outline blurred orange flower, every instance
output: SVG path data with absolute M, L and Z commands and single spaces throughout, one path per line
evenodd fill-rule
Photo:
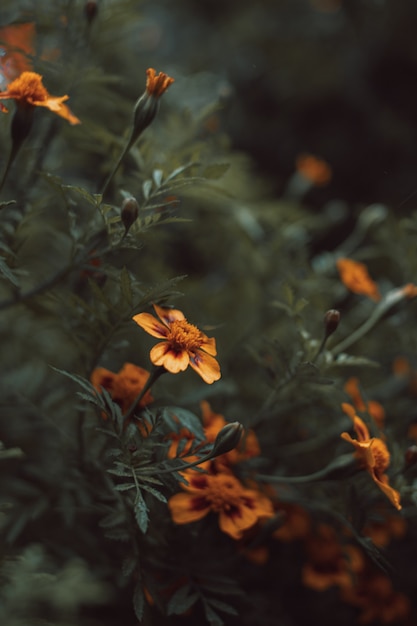
M 91 376 L 91 382 L 96 389 L 100 391 L 102 387 L 108 391 L 114 402 L 120 406 L 123 414 L 127 411 L 142 390 L 149 377 L 149 372 L 131 363 L 125 363 L 121 370 L 117 374 L 111 371 L 101 367 L 95 369 Z M 138 406 L 142 408 L 154 401 L 150 391 L 147 391 Z
M 146 85 L 146 90 L 148 94 L 158 98 L 163 94 L 174 81 L 175 80 L 164 73 L 159 71 L 158 76 L 153 68 L 148 68 L 146 71 L 147 78 Z
M 347 432 L 341 433 L 342 438 L 352 444 L 355 448 L 357 457 L 377 485 L 399 511 L 402 508 L 400 502 L 400 494 L 390 486 L 388 477 L 385 473 L 390 463 L 390 454 L 386 445 L 382 439 L 374 437 L 371 438 L 367 427 L 363 420 L 356 415 L 354 408 L 350 405 L 345 403 L 341 405 L 343 409 L 353 420 L 353 426 L 358 439 L 353 439 Z
M 194 369 L 206 383 L 210 384 L 217 380 L 221 377 L 219 364 L 214 357 L 217 353 L 214 338 L 209 338 L 195 326 L 188 322 L 180 310 L 164 308 L 154 304 L 153 307 L 160 320 L 148 313 L 142 313 L 133 317 L 134 321 L 152 336 L 164 340 L 153 347 L 150 353 L 150 359 L 155 366 L 162 366 L 168 371 L 174 374 L 186 370 L 189 365 Z
M 0 29 L 0 76 L 3 76 L 6 83 L 14 79 L 25 71 L 30 71 L 32 68 L 32 62 L 29 57 L 35 54 L 34 46 L 35 28 L 35 23 L 25 23 L 21 24 L 11 24 Z M 0 80 L 0 86 L 2 86 L 2 80 Z
M 296 160 L 296 166 L 297 172 L 314 185 L 317 186 L 325 186 L 330 182 L 332 175 L 332 171 L 330 165 L 322 159 L 310 154 L 300 154 Z
M 345 286 L 351 291 L 355 293 L 365 295 L 378 302 L 381 298 L 377 284 L 372 280 L 365 265 L 359 262 L 346 258 L 339 258 L 336 263 L 341 279 Z
M 359 581 L 352 589 L 345 588 L 341 591 L 343 600 L 361 609 L 361 613 L 358 618 L 358 623 L 363 624 L 381 624 L 392 625 L 405 624 L 404 620 L 409 616 L 410 610 L 410 601 L 405 594 L 395 591 L 389 577 L 379 572 L 371 571 L 367 568 L 361 573 Z
M 333 586 L 337 586 L 343 589 L 349 589 L 353 586 L 355 576 L 362 570 L 364 563 L 362 552 L 355 546 L 348 544 L 342 546 L 334 528 L 322 523 L 310 534 L 305 543 L 307 560 L 302 569 L 302 580 L 304 585 L 317 591 L 323 591 Z
M 6 91 L 0 93 L 0 99 L 14 99 L 18 106 L 32 107 L 38 106 L 47 108 L 58 115 L 69 121 L 72 125 L 80 123 L 80 120 L 73 115 L 70 110 L 63 102 L 67 100 L 69 96 L 55 97 L 50 95 L 42 83 L 42 76 L 34 72 L 24 71 L 20 76 L 9 84 Z
M 171 497 L 168 503 L 173 521 L 177 524 L 185 524 L 202 519 L 211 511 L 219 514 L 219 523 L 220 529 L 234 539 L 240 539 L 246 530 L 253 527 L 260 520 L 274 516 L 273 506 L 270 500 L 258 491 L 245 488 L 236 477 L 228 473 L 208 474 L 203 474 L 187 470 L 184 474 L 189 485 L 180 484 L 185 493 L 178 493 Z

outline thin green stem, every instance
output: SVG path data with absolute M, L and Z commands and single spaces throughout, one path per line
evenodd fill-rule
M 161 375 L 167 371 L 163 366 L 159 366 L 154 368 L 150 373 L 145 385 L 141 391 L 135 399 L 123 417 L 123 421 L 124 425 L 133 414 L 138 405 L 145 395 L 150 389 L 154 383 L 158 380 Z
M 123 150 L 121 154 L 115 164 L 112 171 L 107 178 L 102 189 L 101 195 L 103 199 L 108 188 L 119 168 L 122 162 L 126 155 L 129 151 L 133 144 L 135 140 L 132 133 Z

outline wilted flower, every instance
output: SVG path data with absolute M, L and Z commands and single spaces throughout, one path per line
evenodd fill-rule
M 206 383 L 210 384 L 217 380 L 221 377 L 219 364 L 214 357 L 217 353 L 214 338 L 209 338 L 195 326 L 189 323 L 180 310 L 164 308 L 154 304 L 153 307 L 160 320 L 148 313 L 142 313 L 133 317 L 134 321 L 152 336 L 164 340 L 153 347 L 150 353 L 150 359 L 155 366 L 162 366 L 168 371 L 174 374 L 186 370 L 189 365 L 197 372 Z
M 42 76 L 34 72 L 25 71 L 17 78 L 9 84 L 6 91 L 0 93 L 0 99 L 14 99 L 18 107 L 23 107 L 30 108 L 38 106 L 47 108 L 68 121 L 72 124 L 79 124 L 80 120 L 73 115 L 70 110 L 63 102 L 70 97 L 66 95 L 59 97 L 55 97 L 50 95 L 42 83 Z
M 359 461 L 371 476 L 373 480 L 398 510 L 402 508 L 400 502 L 400 494 L 390 486 L 388 477 L 385 473 L 390 463 L 390 454 L 386 445 L 382 439 L 374 437 L 371 438 L 367 427 L 363 420 L 356 416 L 353 407 L 348 404 L 343 404 L 342 407 L 347 414 L 352 418 L 355 432 L 357 436 L 356 440 L 351 437 L 347 432 L 342 433 L 341 437 L 353 445 L 356 451 L 356 456 Z

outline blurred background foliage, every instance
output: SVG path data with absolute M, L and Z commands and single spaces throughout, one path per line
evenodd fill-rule
M 345 289 L 334 262 L 343 255 L 365 263 L 383 295 L 416 279 L 417 63 L 414 28 L 417 8 L 411 0 L 270 0 L 233 2 L 146 0 L 57 1 L 3 0 L 0 9 L 0 51 L 3 27 L 33 24 L 33 68 L 53 95 L 69 94 L 69 107 L 83 123 L 74 127 L 45 110 L 37 110 L 33 131 L 20 152 L 1 193 L 0 368 L 0 494 L 1 561 L 0 622 L 8 626 L 138 624 L 131 601 L 144 579 L 151 600 L 144 610 L 143 624 L 229 624 L 289 626 L 415 623 L 416 498 L 413 473 L 404 475 L 404 454 L 413 443 L 409 428 L 415 424 L 416 301 L 400 301 L 386 313 L 374 330 L 339 355 L 330 351 L 372 315 L 376 303 Z M 148 368 L 151 342 L 131 321 L 132 314 L 147 310 L 154 300 L 174 305 L 217 342 L 223 379 L 209 388 L 191 372 L 159 380 L 153 392 L 159 406 L 176 405 L 201 416 L 199 402 L 207 398 L 229 420 L 254 428 L 263 454 L 242 467 L 242 477 L 268 472 L 287 476 L 314 473 L 348 450 L 339 435 L 351 425 L 339 406 L 348 399 L 343 387 L 350 376 L 358 376 L 366 398 L 381 402 L 386 412 L 385 433 L 391 453 L 392 478 L 402 494 L 407 531 L 379 551 L 363 534 L 367 522 L 386 517 L 389 506 L 367 481 L 279 486 L 276 497 L 285 505 L 299 504 L 317 524 L 331 523 L 344 547 L 351 540 L 412 604 L 408 611 L 369 613 L 363 618 L 362 605 L 343 600 L 336 585 L 319 592 L 303 583 L 303 568 L 313 550 L 306 541 L 277 541 L 266 528 L 247 545 L 268 550 L 269 560 L 262 565 L 247 558 L 245 541 L 238 546 L 213 525 L 175 527 L 163 502 L 149 501 L 151 525 L 145 540 L 136 537 L 121 494 L 112 490 L 103 436 L 96 433 L 98 415 L 79 402 L 76 384 L 53 367 L 88 379 L 97 365 L 118 372 L 126 361 Z M 176 81 L 163 98 L 158 116 L 129 153 L 100 205 L 99 193 L 128 136 L 134 104 L 143 91 L 148 66 L 168 73 Z M 314 360 L 323 336 L 323 314 L 334 307 L 341 311 L 343 321 L 318 362 Z M 306 153 L 325 161 L 329 173 L 324 184 L 303 174 L 296 160 Z M 127 194 L 138 199 L 139 217 L 124 240 L 119 208 Z M 185 572 L 206 601 L 189 610 L 182 586 Z M 0 116 L 1 168 L 7 160 L 11 112 Z M 401 378 L 392 367 L 400 356 L 410 367 Z M 117 513 L 113 531 L 106 535 L 103 517 Z M 354 534 L 347 540 L 340 515 Z M 138 550 L 143 568 L 134 569 Z

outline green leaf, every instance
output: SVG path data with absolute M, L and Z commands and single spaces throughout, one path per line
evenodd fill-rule
M 82 377 L 60 369 L 50 365 L 51 369 L 67 377 L 75 382 L 79 385 L 84 388 L 87 393 L 93 395 L 97 395 L 97 392 L 91 383 L 86 379 Z
M 205 179 L 216 180 L 220 178 L 227 172 L 230 167 L 230 163 L 220 163 L 214 164 L 208 166 L 203 170 L 202 175 Z
M 222 601 L 215 598 L 209 598 L 211 599 L 206 598 L 210 605 L 215 608 L 225 613 L 227 613 L 233 615 L 238 615 L 238 611 L 232 606 Z
M 114 485 L 114 486 L 116 490 L 122 492 L 130 490 L 136 487 L 134 483 L 122 483 Z
M 162 183 L 163 173 L 164 172 L 160 169 L 155 169 L 152 174 L 153 179 L 155 183 L 156 187 L 160 187 Z
M 140 530 L 144 534 L 146 533 L 148 526 L 149 519 L 148 512 L 148 508 L 143 498 L 142 494 L 138 491 L 135 499 L 134 510 L 135 518 Z
M 137 619 L 142 622 L 144 610 L 145 602 L 145 598 L 141 582 L 141 580 L 139 580 L 136 585 L 134 590 L 133 599 L 133 605 L 135 614 Z
M 166 611 L 167 611 L 167 615 L 182 615 L 196 603 L 200 596 L 195 592 L 190 594 L 191 589 L 189 583 L 176 591 L 168 603 Z
M 164 503 L 167 503 L 167 498 L 159 491 L 149 486 L 150 485 L 141 484 L 141 489 L 145 490 L 151 494 L 160 501 Z
M 174 178 L 190 169 L 199 165 L 201 164 L 197 162 L 191 162 L 187 164 L 179 167 L 173 170 L 165 179 L 164 184 L 165 184 L 170 181 Z
M 153 183 L 152 184 L 152 180 L 149 179 L 145 181 L 144 182 L 142 186 L 142 192 L 145 200 L 147 200 L 149 198 Z
M 10 282 L 17 288 L 21 285 L 20 284 L 17 278 L 14 273 L 8 266 L 4 258 L 0 256 L 0 273 Z
M 224 622 L 224 621 L 213 609 L 207 601 L 205 598 L 203 601 L 204 610 L 207 620 L 211 626 L 223 626 Z

